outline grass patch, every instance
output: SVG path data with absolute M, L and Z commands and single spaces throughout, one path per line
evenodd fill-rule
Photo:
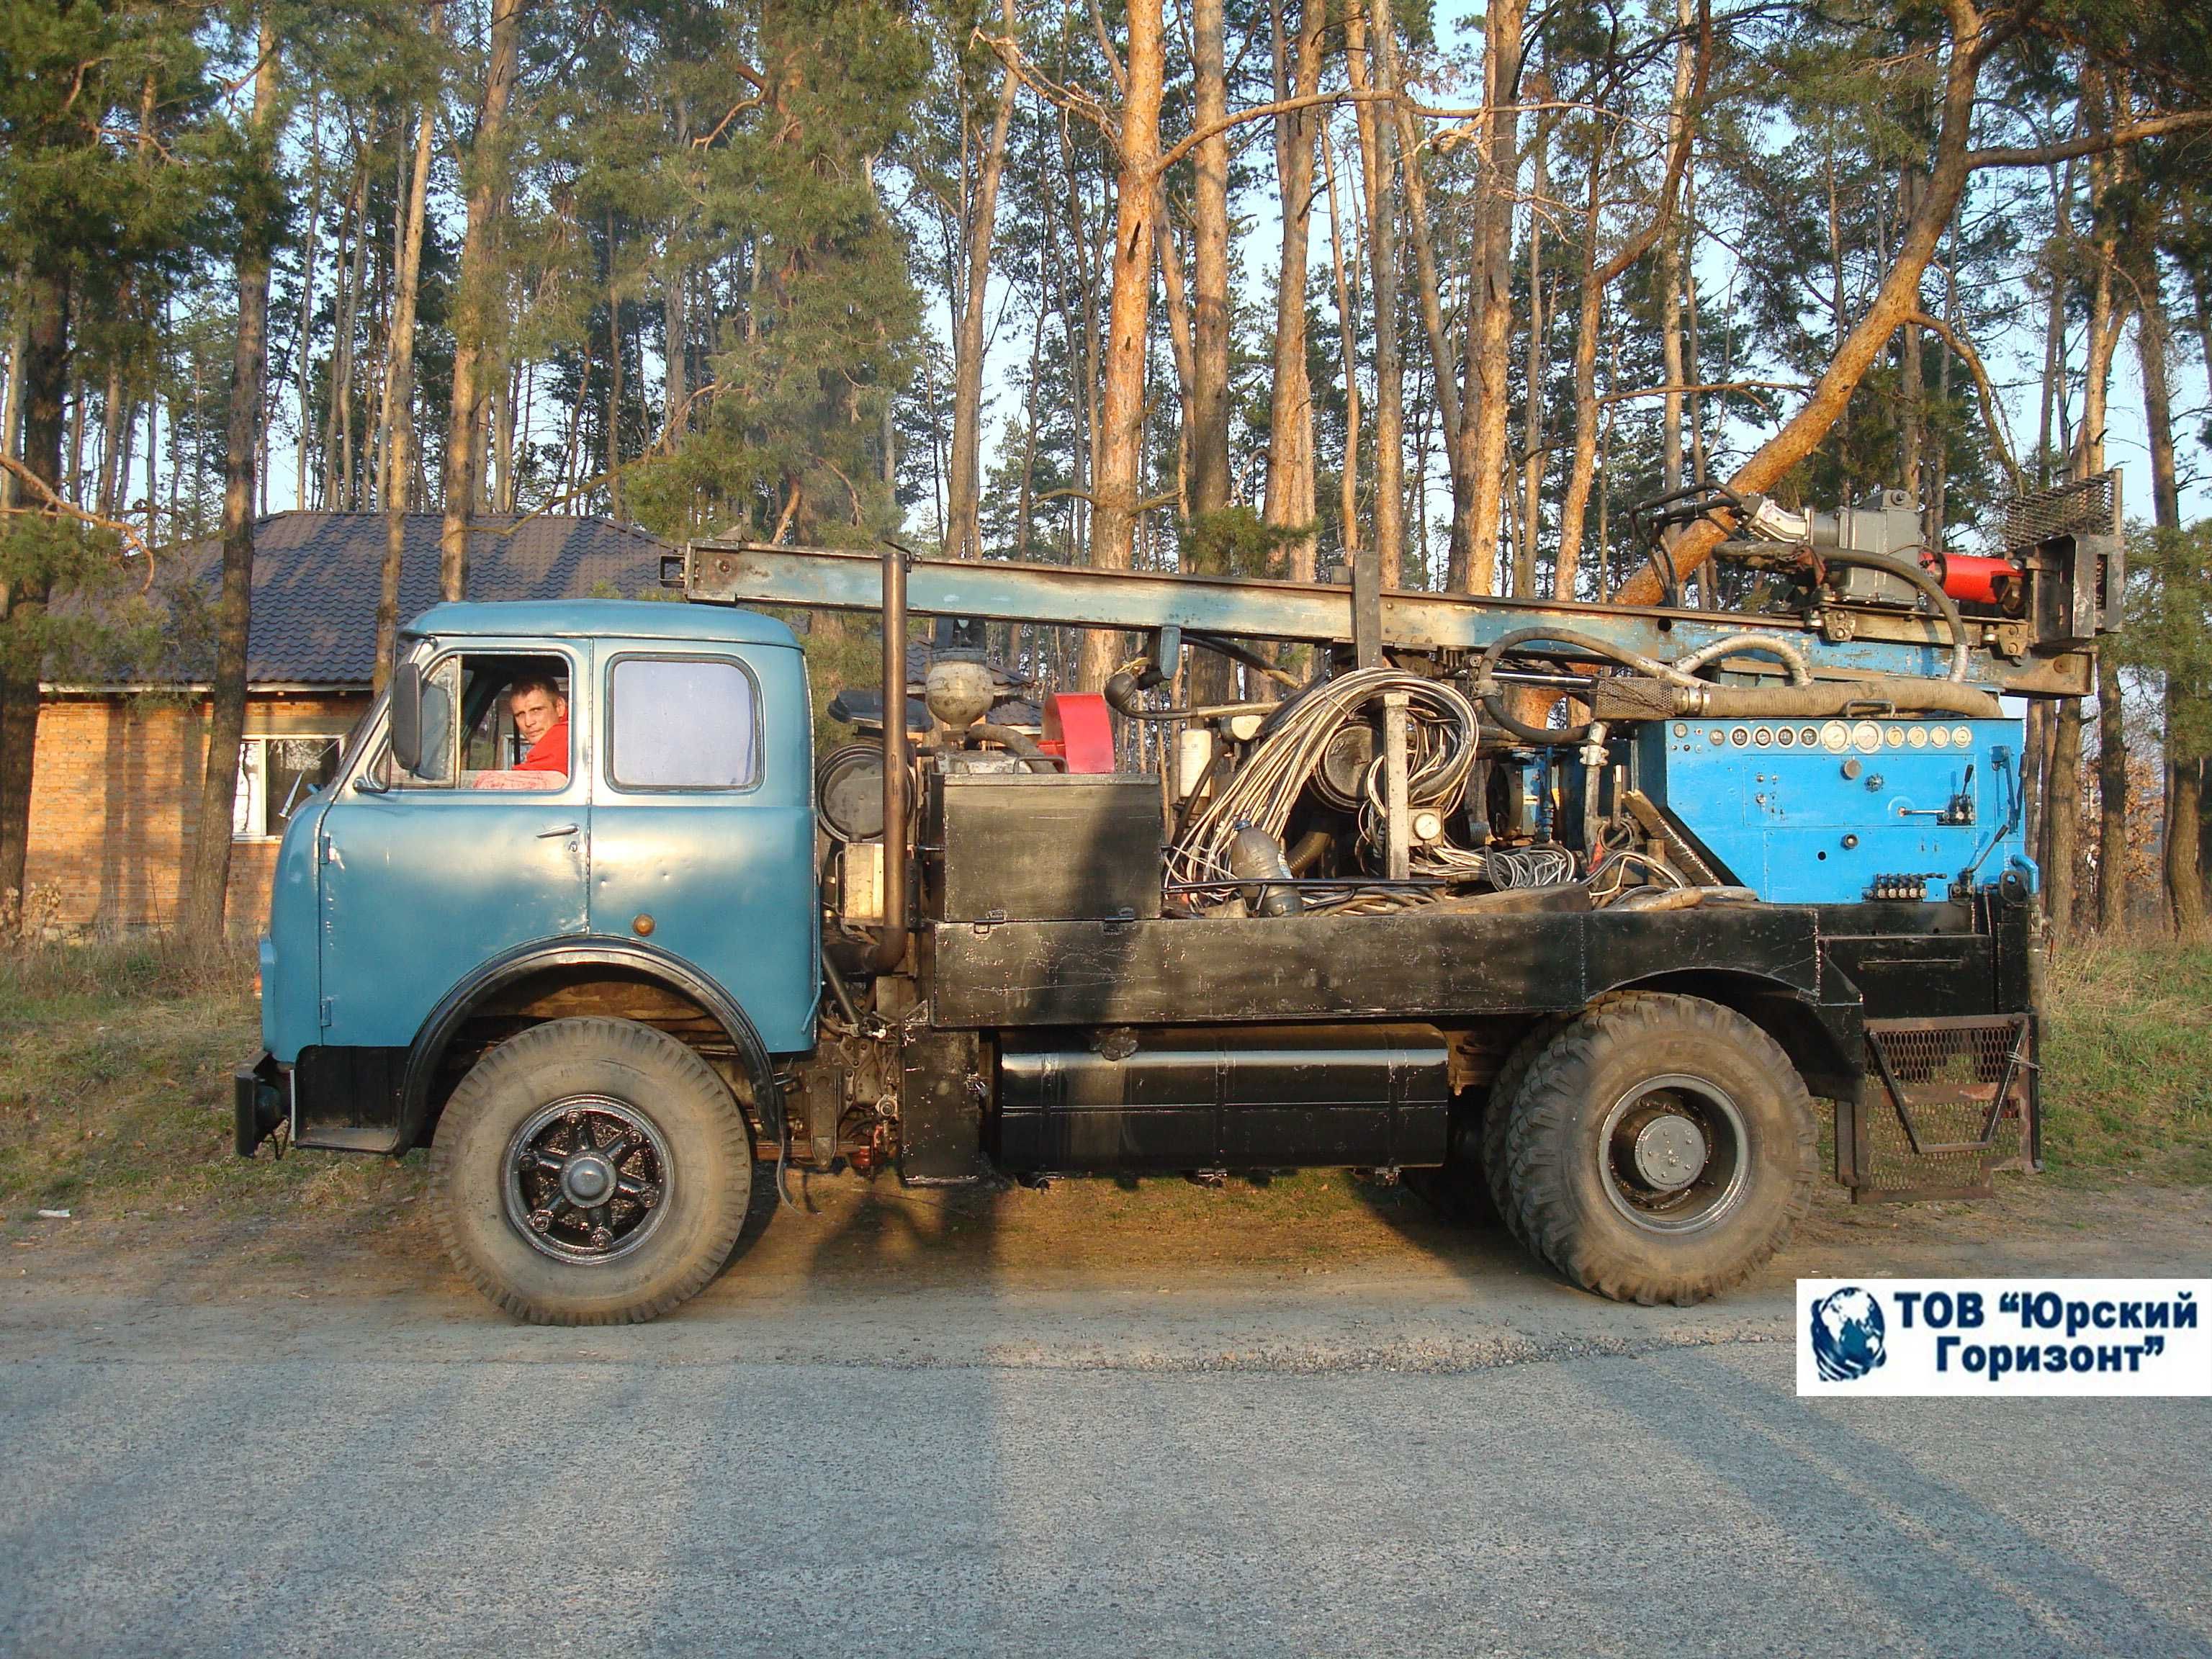
M 42 946 L 0 955 L 0 1224 L 13 1235 L 34 1224 L 39 1208 L 67 1208 L 82 1218 L 171 1218 L 185 1225 L 291 1207 L 388 1204 L 420 1179 L 383 1161 L 300 1153 L 273 1166 L 265 1157 L 249 1165 L 232 1156 L 231 1070 L 258 1052 L 258 1015 L 250 949 L 189 950 L 173 939 L 154 937 L 125 944 Z
M 2044 1087 L 2045 1163 L 2054 1173 L 2094 1181 L 2140 1177 L 2172 1184 L 2212 1185 L 2212 940 L 2151 938 L 2078 943 L 2054 955 L 2045 990 Z

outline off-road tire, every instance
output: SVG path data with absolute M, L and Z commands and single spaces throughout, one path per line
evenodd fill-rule
M 755 1165 L 750 1127 L 727 1085 L 696 1054 L 662 1031 L 624 1019 L 590 1018 L 556 1020 L 529 1029 L 486 1054 L 462 1081 L 446 1106 L 431 1148 L 429 1196 L 436 1224 L 456 1268 L 483 1294 L 513 1316 L 532 1323 L 579 1326 L 642 1322 L 665 1314 L 700 1291 L 725 1263 L 738 1237 L 751 1201 Z M 665 1146 L 669 1165 L 665 1212 L 633 1251 L 611 1260 L 576 1262 L 556 1260 L 524 1237 L 507 1212 L 506 1161 L 513 1136 L 542 1106 L 573 1096 L 599 1096 L 618 1101 L 651 1122 Z
M 1505 1182 L 1506 1133 L 1513 1103 L 1536 1059 L 1549 1043 L 1571 1021 L 1553 1015 L 1539 1020 L 1513 1048 L 1492 1079 L 1481 1109 L 1477 1139 L 1480 1189 L 1496 1215 L 1516 1240 L 1526 1242 Z
M 1817 1154 L 1812 1106 L 1802 1080 L 1779 1044 L 1741 1014 L 1700 998 L 1637 993 L 1613 999 L 1585 1013 L 1545 1044 L 1522 1079 L 1504 1126 L 1504 1182 L 1516 1231 L 1537 1255 L 1573 1283 L 1616 1300 L 1691 1306 L 1738 1284 L 1771 1256 L 1809 1202 Z M 1741 1120 L 1743 1184 L 1732 1204 L 1697 1231 L 1656 1233 L 1628 1218 L 1609 1195 L 1601 1137 L 1607 1114 L 1642 1082 L 1670 1075 L 1700 1079 L 1723 1091 Z

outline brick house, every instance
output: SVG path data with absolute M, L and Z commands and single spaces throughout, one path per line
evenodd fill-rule
M 157 595 L 171 618 L 173 665 L 149 678 L 44 683 L 32 790 L 26 878 L 30 918 L 62 931 L 125 931 L 173 921 L 198 807 L 210 705 L 207 682 L 213 653 L 204 621 L 219 577 L 220 541 L 212 539 L 167 551 Z M 296 801 L 332 774 L 342 742 L 368 707 L 386 526 L 378 514 L 289 512 L 258 524 L 247 711 L 234 822 L 229 916 L 234 927 L 258 927 L 264 918 L 276 848 Z M 662 542 L 601 518 L 546 515 L 522 521 L 483 520 L 471 538 L 470 597 L 493 600 L 645 595 L 658 591 Z M 400 616 L 410 618 L 437 600 L 439 518 L 422 514 L 407 518 Z

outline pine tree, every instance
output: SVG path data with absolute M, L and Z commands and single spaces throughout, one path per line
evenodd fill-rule
M 0 15 L 0 271 L 15 272 L 12 307 L 23 323 L 13 375 L 20 378 L 18 447 L 7 457 L 15 491 L 0 543 L 0 905 L 12 930 L 22 896 L 41 665 L 48 647 L 47 603 L 54 589 L 94 574 L 116 551 L 116 531 L 86 522 L 76 469 L 65 466 L 65 412 L 72 386 L 86 377 L 79 351 L 98 319 L 118 315 L 126 283 L 144 315 L 207 244 L 210 231 L 192 126 L 210 102 L 192 16 L 182 9 L 111 9 L 58 0 L 17 0 Z M 165 142 L 143 148 L 131 139 L 145 120 L 159 119 Z

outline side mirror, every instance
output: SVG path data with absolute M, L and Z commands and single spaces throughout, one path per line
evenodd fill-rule
M 391 741 L 393 757 L 401 769 L 410 774 L 419 770 L 422 755 L 422 676 L 419 664 L 410 661 L 398 665 L 392 681 L 390 719 Z

